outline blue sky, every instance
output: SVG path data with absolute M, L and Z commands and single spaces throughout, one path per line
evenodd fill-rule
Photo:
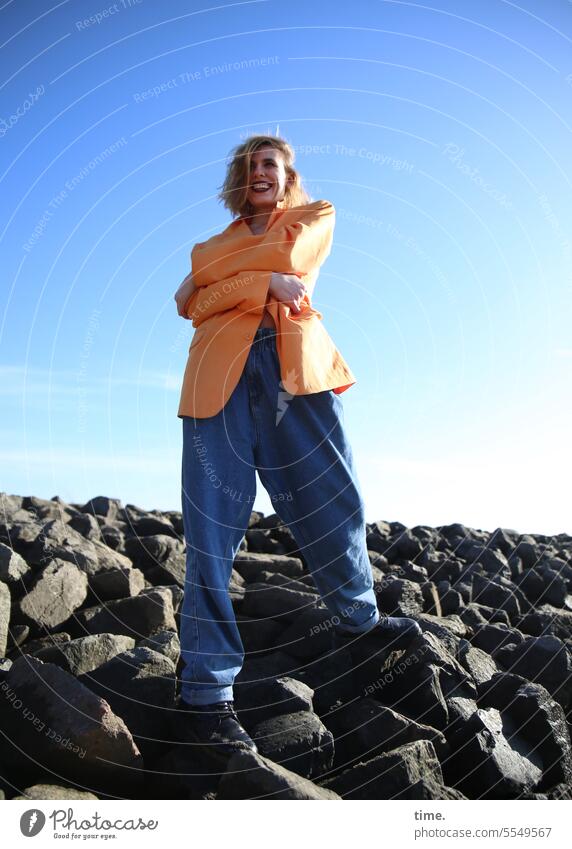
M 328 331 L 359 380 L 341 396 L 369 519 L 433 525 L 456 522 L 491 531 L 500 526 L 532 533 L 570 533 L 571 331 L 571 248 L 572 4 L 563 0 L 512 2 L 361 2 L 324 4 L 267 0 L 211 6 L 179 1 L 42 2 L 5 2 L 0 12 L 3 70 L 0 97 L 2 287 L 0 301 L 1 490 L 81 502 L 101 493 L 150 509 L 180 509 L 181 420 L 176 416 L 182 377 L 193 328 L 177 315 L 173 294 L 190 267 L 190 248 L 227 225 L 231 217 L 216 200 L 230 149 L 250 133 L 278 130 L 297 150 L 296 164 L 312 197 L 330 199 L 337 211 L 334 245 L 312 296 Z M 272 513 L 270 500 L 260 484 L 254 508 Z

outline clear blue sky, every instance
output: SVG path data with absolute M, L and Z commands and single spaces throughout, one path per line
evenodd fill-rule
M 2 281 L 0 306 L 1 490 L 81 502 L 102 493 L 148 508 L 180 509 L 181 423 L 176 408 L 193 325 L 178 316 L 172 295 L 190 268 L 191 247 L 229 224 L 230 216 L 216 200 L 230 149 L 249 133 L 278 130 L 297 150 L 296 164 L 313 199 L 328 198 L 338 210 L 334 244 L 312 299 L 333 339 L 359 380 L 341 396 L 370 521 L 381 519 L 433 525 L 459 522 L 488 531 L 500 526 L 533 533 L 571 532 L 570 504 L 572 207 L 572 4 L 565 0 L 374 2 L 335 3 L 266 0 L 211 6 L 188 1 L 5 2 L 0 12 L 2 75 L 0 99 Z M 271 502 L 260 484 L 255 508 L 272 513 Z

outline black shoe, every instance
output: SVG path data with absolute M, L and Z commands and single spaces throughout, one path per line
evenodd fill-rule
M 346 648 L 351 652 L 358 649 L 362 653 L 367 645 L 378 648 L 397 649 L 407 648 L 414 639 L 424 633 L 416 621 L 407 617 L 392 617 L 380 613 L 380 620 L 369 630 L 361 634 L 353 634 L 334 628 L 332 632 L 332 649 L 337 650 Z
M 216 758 L 228 758 L 238 750 L 247 751 L 254 753 L 258 751 L 256 745 L 241 724 L 235 711 L 233 701 L 225 701 L 203 705 L 191 705 L 180 698 L 178 706 L 180 717 L 177 721 L 179 726 L 179 731 L 184 742 L 195 744 L 210 755 Z

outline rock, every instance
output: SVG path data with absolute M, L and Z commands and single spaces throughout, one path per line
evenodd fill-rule
M 31 652 L 35 657 L 45 663 L 52 663 L 72 674 L 78 676 L 96 669 L 118 654 L 134 647 L 135 639 L 126 636 L 104 633 L 80 638 L 63 642 L 58 645 L 44 647 Z
M 295 579 L 304 576 L 304 565 L 298 558 L 277 554 L 269 554 L 239 551 L 234 561 L 234 569 L 249 583 L 258 581 L 258 576 L 263 572 L 278 572 L 287 577 Z
M 451 696 L 446 701 L 448 712 L 448 723 L 445 729 L 445 734 L 448 740 L 458 730 L 464 728 L 466 724 L 477 711 L 478 707 L 477 701 L 474 699 L 456 696 Z
M 335 624 L 340 618 L 334 617 L 326 608 L 311 608 L 305 610 L 288 625 L 280 628 L 280 636 L 275 645 L 292 656 L 302 659 L 315 659 L 331 650 L 332 644 L 332 633 Z
M 502 575 L 509 578 L 511 577 L 510 567 L 506 556 L 500 551 L 490 547 L 488 541 L 485 546 L 481 546 L 480 550 L 475 558 L 472 562 L 480 564 L 486 573 L 492 576 L 497 575 Z
M 569 729 L 563 709 L 543 686 L 537 683 L 531 683 L 518 675 L 500 672 L 494 675 L 488 682 L 483 682 L 479 687 L 479 705 L 483 707 L 493 707 L 504 713 L 510 715 L 524 738 L 534 746 L 534 750 L 538 752 L 544 764 L 544 775 L 538 789 L 543 790 L 561 782 L 570 784 L 572 780 L 572 755 Z
M 136 596 L 145 586 L 145 578 L 142 572 L 137 568 L 129 567 L 104 571 L 90 577 L 89 586 L 93 603 L 99 603 L 107 601 Z
M 427 740 L 418 740 L 398 747 L 392 751 L 359 763 L 335 776 L 321 781 L 320 785 L 339 794 L 344 799 L 374 799 L 378 800 L 400 798 L 415 783 L 422 779 L 429 780 L 438 785 L 443 785 L 443 777 L 440 764 L 432 743 Z
M 246 653 L 249 654 L 258 655 L 273 651 L 273 647 L 275 642 L 283 632 L 284 628 L 284 624 L 269 618 L 257 619 L 251 618 L 238 613 L 236 617 L 237 624 L 242 642 Z
M 545 603 L 563 608 L 568 591 L 565 579 L 557 572 L 545 566 L 540 566 L 524 571 L 515 582 L 524 593 L 529 601 L 536 606 Z
M 404 668 L 397 663 L 393 669 L 388 669 L 378 680 L 365 689 L 365 695 L 370 695 L 418 722 L 443 730 L 449 722 L 448 710 L 442 686 L 443 671 L 437 665 L 424 663 Z
M 311 778 L 321 775 L 332 767 L 334 755 L 333 736 L 323 724 L 317 715 L 307 709 L 268 718 L 257 724 L 252 732 L 252 738 L 256 743 L 260 754 L 304 777 Z
M 278 572 L 270 572 L 262 571 L 258 576 L 257 583 L 262 583 L 273 586 L 281 586 L 286 587 L 291 590 L 317 595 L 318 591 L 311 580 L 310 576 L 305 575 L 302 580 L 287 577 Z
M 8 643 L 8 639 L 11 611 L 11 595 L 9 587 L 0 581 L 0 657 L 4 657 Z
M 13 660 L 23 654 L 35 654 L 36 652 L 46 648 L 55 648 L 66 642 L 69 642 L 71 638 L 69 634 L 64 632 L 57 632 L 46 636 L 28 640 L 22 646 L 18 646 L 9 653 Z
M 391 615 L 400 616 L 417 616 L 423 612 L 424 603 L 423 594 L 419 584 L 409 580 L 387 577 L 384 586 L 377 595 L 379 609 Z
M 201 754 L 188 744 L 178 744 L 164 751 L 153 762 L 153 769 L 146 774 L 146 790 L 149 794 L 149 798 L 158 799 L 212 799 L 216 794 L 221 777 L 221 767 L 214 765 L 207 755 Z
M 506 715 L 493 708 L 477 710 L 462 726 L 457 724 L 454 733 L 447 736 L 453 752 L 444 765 L 446 782 L 473 799 L 515 799 L 523 792 L 535 789 L 542 780 L 543 766 L 541 757 L 520 733 L 517 725 Z
M 76 788 L 51 784 L 37 784 L 29 787 L 25 788 L 22 795 L 12 797 L 12 801 L 17 800 L 53 800 L 58 799 L 81 800 L 98 800 L 99 797 L 92 793 L 82 791 Z
M 90 576 L 109 569 L 127 568 L 131 567 L 131 561 L 126 557 L 111 549 L 102 542 L 95 540 L 86 540 L 83 536 L 68 525 L 54 519 L 43 525 L 36 523 L 27 523 L 29 527 L 19 526 L 14 539 L 14 546 L 31 566 L 42 567 L 56 559 L 68 561 L 74 564 L 81 571 Z
M 487 620 L 480 609 L 480 606 L 473 603 L 470 603 L 459 611 L 459 617 L 468 627 L 473 628 L 480 624 L 487 624 Z
M 234 569 L 231 572 L 229 583 L 229 595 L 234 605 L 239 604 L 244 599 L 245 593 L 245 582 L 241 575 Z
M 301 681 L 285 676 L 249 684 L 245 683 L 235 686 L 235 702 L 239 716 L 247 730 L 254 729 L 258 723 L 275 716 L 303 711 L 312 711 L 313 707 L 312 701 L 313 690 Z
M 105 496 L 98 496 L 91 499 L 80 508 L 81 512 L 90 514 L 103 518 L 106 522 L 113 523 L 124 516 L 122 503 L 119 499 L 109 498 Z
M 252 550 L 260 553 L 277 554 L 286 554 L 284 545 L 273 537 L 273 532 L 257 528 L 246 530 L 245 537 L 249 551 Z
M 492 625 L 487 625 L 475 626 L 473 635 L 470 639 L 473 644 L 489 654 L 492 654 L 505 645 L 521 643 L 524 639 L 524 635 L 515 628 L 510 628 L 502 624 Z
M 572 706 L 572 661 L 570 653 L 562 641 L 552 635 L 541 637 L 529 637 L 517 645 L 508 645 L 496 651 L 493 657 L 506 671 L 521 675 L 531 682 L 537 682 L 543 685 L 554 698 L 566 709 Z
M 183 543 L 172 535 L 158 533 L 150 536 L 133 536 L 125 541 L 125 552 L 135 566 L 155 585 L 161 585 L 175 583 L 184 589 L 186 568 L 186 556 Z
M 498 671 L 497 665 L 490 655 L 465 640 L 462 640 L 459 652 L 459 661 L 469 673 L 477 685 L 484 683 L 492 678 Z
M 5 679 L 0 685 L 0 725 L 4 732 L 0 739 L 0 761 L 9 768 L 12 779 L 17 778 L 21 785 L 47 780 L 55 775 L 68 782 L 90 787 L 93 791 L 106 793 L 120 790 L 122 795 L 141 792 L 143 761 L 130 733 L 123 721 L 113 713 L 108 703 L 94 694 L 71 675 L 53 664 L 45 664 L 32 656 L 24 655 L 14 662 Z
M 470 676 L 465 669 L 457 660 L 453 653 L 448 650 L 443 640 L 432 634 L 424 633 L 418 646 L 412 646 L 407 652 L 404 658 L 405 662 L 409 656 L 416 653 L 422 654 L 423 663 L 432 663 L 440 667 L 442 672 L 441 681 L 443 692 L 446 697 L 455 695 L 471 697 L 476 696 L 476 688 Z
M 83 603 L 87 595 L 88 584 L 86 575 L 71 562 L 56 558 L 42 570 L 40 577 L 24 597 L 13 604 L 12 616 L 15 623 L 27 625 L 36 632 L 42 629 L 52 629 L 65 622 Z
M 318 786 L 312 782 L 262 756 L 246 752 L 238 752 L 229 759 L 226 772 L 221 778 L 217 795 L 217 799 L 283 799 L 306 800 L 316 799 L 329 800 L 340 799 L 336 793 Z
M 138 644 L 137 648 L 148 648 L 165 655 L 176 667 L 180 658 L 180 641 L 177 633 L 169 630 L 159 632 L 153 636 L 141 640 Z
M 136 516 L 133 515 L 133 510 L 129 510 L 130 505 L 126 505 L 126 511 L 131 514 L 130 529 L 136 538 L 144 537 L 145 538 L 155 536 L 170 536 L 177 539 L 178 535 L 171 522 L 164 516 L 154 515 L 150 512 L 142 511 L 142 515 Z
M 18 587 L 20 581 L 30 575 L 31 571 L 29 566 L 22 556 L 3 543 L 0 543 L 0 581 L 12 586 Z
M 299 663 L 296 659 L 284 652 L 280 651 L 274 651 L 261 657 L 246 657 L 245 661 L 235 680 L 235 684 L 242 686 L 247 683 L 249 684 L 266 681 L 285 675 L 298 678 L 299 667 Z
M 421 588 L 424 600 L 424 606 L 427 614 L 433 615 L 440 620 L 442 613 L 440 599 L 436 584 L 431 581 L 429 581 L 421 585 Z
M 418 723 L 383 705 L 371 698 L 361 698 L 346 704 L 335 705 L 328 713 L 322 715 L 321 719 L 334 736 L 335 756 L 333 769 L 347 768 L 355 759 L 368 760 L 375 756 L 392 750 L 404 744 L 419 740 L 426 739 L 432 742 L 438 755 L 441 759 L 447 756 L 449 748 L 444 735 L 432 727 Z
M 464 605 L 464 600 L 460 593 L 452 588 L 449 581 L 443 580 L 437 583 L 437 590 L 439 597 L 442 614 L 444 616 L 452 614 L 456 614 L 461 610 Z
M 165 588 L 156 588 L 151 592 L 142 592 L 135 597 L 109 602 L 104 606 L 97 606 L 79 611 L 74 617 L 75 625 L 78 635 L 108 633 L 121 634 L 132 637 L 136 640 L 153 635 L 161 631 L 168 630 L 176 631 L 171 593 Z
M 429 778 L 422 778 L 413 783 L 399 794 L 398 798 L 401 800 L 407 799 L 420 800 L 464 800 L 468 799 L 463 793 L 453 788 L 438 783 Z
M 544 792 L 526 794 L 519 798 L 539 800 L 572 800 L 572 788 L 569 784 L 561 783 Z
M 511 620 L 513 616 L 519 615 L 530 608 L 530 604 L 521 590 L 510 581 L 503 577 L 492 578 L 474 573 L 472 577 L 472 588 L 473 600 L 481 604 L 487 605 L 495 609 L 505 610 Z
M 164 655 L 145 647 L 138 647 L 119 654 L 92 672 L 79 676 L 78 681 L 108 702 L 114 713 L 123 720 L 133 736 L 144 758 L 158 754 L 162 749 L 161 741 L 169 729 L 170 712 L 175 709 L 176 672 L 174 663 Z
M 459 650 L 460 645 L 467 631 L 467 628 L 459 616 L 455 614 L 444 617 L 439 617 L 422 612 L 417 621 L 423 631 L 427 631 L 436 636 L 446 649 L 448 653 L 454 657 Z
M 22 625 L 12 624 L 9 629 L 8 634 L 8 639 L 7 643 L 6 654 L 10 654 L 27 640 L 30 635 L 30 628 L 26 625 Z
M 255 582 L 247 585 L 241 612 L 245 615 L 255 618 L 262 618 L 266 616 L 279 620 L 292 621 L 304 611 L 309 608 L 325 607 L 315 594 L 290 590 L 285 587 L 269 586 L 265 584 Z

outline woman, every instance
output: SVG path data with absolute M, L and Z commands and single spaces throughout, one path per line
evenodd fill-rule
M 335 212 L 329 201 L 311 202 L 293 165 L 294 153 L 289 143 L 276 136 L 252 136 L 235 148 L 219 197 L 235 218 L 225 230 L 192 248 L 192 270 L 175 295 L 178 312 L 197 328 L 190 347 L 178 414 L 183 419 L 182 498 L 187 557 L 186 587 L 181 612 L 181 654 L 184 662 L 180 704 L 187 722 L 184 738 L 226 755 L 236 748 L 257 749 L 234 712 L 233 681 L 243 665 L 244 653 L 228 590 L 233 562 L 248 525 L 256 490 L 255 470 L 272 500 L 277 514 L 289 526 L 324 601 L 333 616 L 334 648 L 357 642 L 358 635 L 383 636 L 402 646 L 422 631 L 414 620 L 379 616 L 366 544 L 363 500 L 343 420 L 342 394 L 356 379 L 322 325 L 320 313 L 311 306 L 311 297 L 320 267 L 331 249 Z

